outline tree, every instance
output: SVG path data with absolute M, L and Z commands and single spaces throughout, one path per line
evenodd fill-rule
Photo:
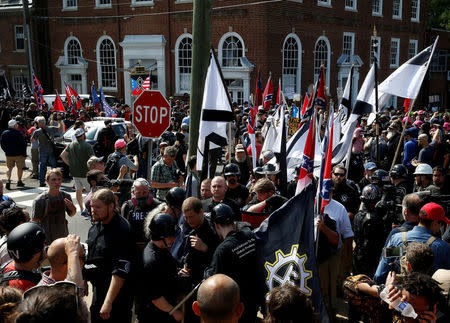
M 448 30 L 450 30 L 450 8 L 448 0 L 428 0 L 428 28 L 438 28 Z

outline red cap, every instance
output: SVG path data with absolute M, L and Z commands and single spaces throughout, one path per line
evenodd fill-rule
M 422 218 L 432 220 L 442 221 L 448 224 L 450 223 L 450 221 L 446 216 L 443 207 L 438 204 L 432 202 L 424 205 L 421 209 L 418 215 Z
M 114 147 L 115 147 L 116 150 L 124 148 L 126 145 L 126 144 L 125 140 L 121 139 L 118 139 L 115 143 Z

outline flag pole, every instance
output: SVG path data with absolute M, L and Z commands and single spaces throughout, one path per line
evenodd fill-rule
M 374 59 L 373 64 L 375 64 L 374 72 L 375 88 L 375 104 L 376 122 L 375 126 L 376 132 L 376 156 L 377 166 L 380 166 L 380 159 L 379 138 L 379 112 L 378 91 L 377 75 L 378 71 L 378 58 L 375 54 L 378 53 L 378 49 L 374 54 Z M 374 45 L 375 43 L 374 49 L 378 48 L 377 33 L 376 26 L 375 25 L 373 29 L 374 41 Z
M 409 118 L 416 100 L 416 98 L 415 97 L 411 104 L 407 114 L 406 117 L 406 122 L 404 123 L 402 133 L 398 144 L 397 147 L 395 155 L 391 165 L 391 171 L 394 166 L 397 158 L 399 154 L 400 146 L 401 145 Z M 422 86 L 425 75 L 426 75 L 430 65 L 432 57 L 433 57 L 434 51 L 437 45 L 438 39 L 439 41 L 439 37 L 438 35 L 433 45 L 429 59 L 427 65 L 426 70 L 422 77 L 421 83 L 420 83 Z

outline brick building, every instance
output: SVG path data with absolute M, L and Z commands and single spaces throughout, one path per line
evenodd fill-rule
M 378 32 L 380 63 L 379 80 L 383 80 L 398 66 L 427 45 L 425 41 L 426 0 L 250 0 L 213 0 L 212 46 L 216 49 L 233 101 L 243 102 L 253 92 L 257 71 L 261 69 L 263 84 L 271 71 L 275 86 L 280 77 L 285 94 L 291 98 L 295 92 L 304 94 L 317 77 L 320 64 L 325 63 L 329 94 L 336 103 L 338 87 L 344 88 L 350 66 L 355 64 L 353 98 L 356 98 L 357 91 L 370 67 L 370 47 L 373 39 L 372 30 L 375 25 Z M 129 70 L 139 61 L 152 73 L 153 87 L 160 89 L 165 95 L 181 95 L 189 92 L 192 33 L 192 0 L 47 0 L 47 15 L 35 15 L 33 20 L 46 22 L 49 32 L 48 50 L 50 58 L 44 69 L 50 74 L 55 88 L 61 91 L 65 80 L 82 93 L 88 93 L 92 80 L 106 92 L 131 102 Z M 46 89 L 51 88 L 43 82 Z

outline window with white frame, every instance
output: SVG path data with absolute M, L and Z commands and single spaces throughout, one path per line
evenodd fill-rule
M 402 0 L 393 0 L 393 18 L 396 19 L 401 19 L 402 17 Z
M 238 67 L 242 65 L 240 59 L 243 55 L 243 46 L 241 40 L 235 36 L 231 35 L 223 41 L 222 48 L 222 67 Z
M 99 39 L 97 46 L 97 62 L 99 65 L 99 84 L 104 88 L 113 89 L 117 89 L 116 76 L 116 60 L 115 47 L 113 41 L 108 37 L 103 37 Z
M 154 1 L 152 0 L 132 0 L 132 5 L 138 6 L 153 5 L 154 3 Z
M 67 64 L 71 65 L 76 64 L 78 64 L 78 57 L 82 57 L 81 50 L 81 46 L 78 40 L 74 38 L 72 38 L 67 42 L 66 49 Z
M 314 79 L 316 80 L 320 73 L 321 65 L 323 64 L 325 68 L 326 74 L 326 82 L 329 87 L 329 79 L 330 59 L 331 51 L 328 39 L 324 36 L 322 36 L 317 39 L 315 46 L 314 55 Z
M 283 88 L 284 92 L 295 93 L 300 93 L 300 44 L 297 36 L 293 34 L 289 34 L 286 38 L 283 45 L 283 52 L 282 80 Z
M 26 81 L 27 83 L 27 79 L 24 75 L 20 75 L 16 74 L 17 75 L 12 75 L 11 79 L 12 83 L 12 86 L 15 92 L 15 96 L 23 99 L 24 95 L 23 87 Z
M 382 14 L 383 4 L 383 0 L 372 0 L 372 15 L 381 16 Z
M 317 3 L 318 5 L 323 6 L 331 6 L 331 0 L 318 0 Z
M 343 37 L 343 49 L 342 53 L 346 55 L 354 55 L 354 43 L 355 35 L 354 33 L 344 32 Z
M 380 66 L 380 54 L 381 42 L 381 38 L 379 37 L 373 38 L 375 37 L 371 36 L 370 53 L 370 65 L 372 65 L 374 61 L 374 55 L 376 52 L 376 56 L 378 57 L 378 66 Z
M 23 25 L 16 25 L 15 27 L 14 25 L 15 39 L 14 37 L 15 46 L 15 50 L 18 51 L 24 51 L 25 49 L 25 44 L 24 29 Z
M 185 34 L 180 36 L 176 43 L 176 93 L 190 93 L 191 74 L 192 52 L 192 36 L 189 34 Z
M 390 58 L 390 67 L 393 68 L 398 67 L 399 65 L 400 44 L 400 39 L 398 38 L 391 38 Z
M 77 9 L 77 0 L 63 0 L 63 9 L 68 9 L 70 10 Z
M 345 0 L 345 9 L 348 10 L 357 10 L 357 0 Z
M 417 22 L 419 21 L 420 9 L 420 0 L 411 0 L 411 21 Z
M 112 6 L 111 0 L 96 0 L 96 7 L 101 8 L 111 8 Z
M 411 58 L 417 55 L 418 49 L 418 40 L 411 39 L 409 40 L 408 55 L 408 59 L 412 59 Z

